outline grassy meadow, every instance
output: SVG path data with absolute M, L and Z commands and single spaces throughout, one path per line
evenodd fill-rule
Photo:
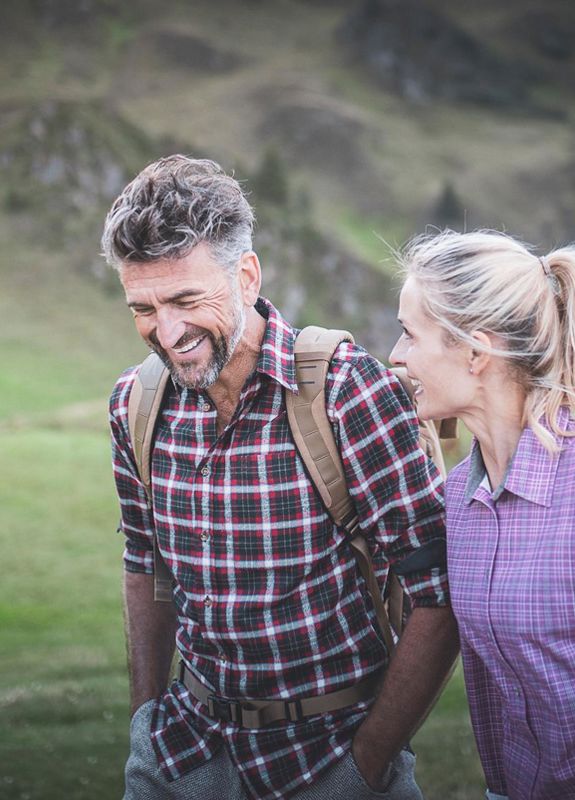
M 132 323 L 119 295 L 113 302 L 72 269 L 61 270 L 62 257 L 29 247 L 25 257 L 21 249 L 7 247 L 0 262 L 0 296 L 2 369 L 0 373 L 0 538 L 3 571 L 0 587 L 0 799 L 11 800 L 71 798 L 113 798 L 122 796 L 122 764 L 126 750 L 127 724 L 127 687 L 121 611 L 121 540 L 115 533 L 118 514 L 111 474 L 107 425 L 107 393 L 122 367 L 135 362 L 142 350 L 132 331 Z

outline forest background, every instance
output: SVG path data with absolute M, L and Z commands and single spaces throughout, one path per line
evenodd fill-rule
M 0 586 L 0 797 L 9 800 L 91 800 L 120 797 L 128 731 L 127 688 L 121 612 L 121 537 L 115 534 L 118 512 L 110 471 L 105 402 L 118 373 L 144 356 L 116 278 L 98 254 L 104 212 L 124 184 L 149 161 L 173 151 L 214 158 L 247 183 L 259 219 L 255 243 L 264 267 L 264 291 L 295 324 L 315 323 L 352 329 L 357 339 L 385 361 L 396 336 L 397 279 L 392 249 L 429 226 L 463 229 L 494 227 L 528 239 L 542 252 L 573 239 L 575 196 L 575 6 L 561 0 L 458 0 L 315 0 L 211 0 L 22 0 L 2 8 L 0 31 L 0 535 L 2 575 Z M 419 778 L 428 800 L 481 798 L 482 786 L 459 669 L 416 741 Z

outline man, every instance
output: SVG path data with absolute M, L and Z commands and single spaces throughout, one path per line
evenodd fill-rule
M 125 537 L 125 603 L 132 700 L 131 752 L 126 769 L 126 798 L 199 798 L 203 800 L 289 798 L 356 798 L 381 796 L 409 800 L 422 797 L 413 777 L 413 756 L 405 746 L 449 670 L 457 650 L 457 636 L 447 597 L 445 565 L 425 556 L 439 549 L 425 546 L 444 535 L 439 475 L 418 447 L 416 418 L 394 376 L 361 348 L 345 342 L 335 353 L 326 388 L 328 412 L 337 435 L 349 485 L 364 530 L 379 558 L 381 579 L 419 549 L 422 564 L 403 578 L 415 608 L 391 663 L 378 630 L 374 611 L 345 534 L 332 523 L 297 454 L 286 419 L 284 392 L 296 389 L 293 354 L 294 330 L 260 294 L 261 270 L 252 242 L 253 213 L 238 183 L 213 162 L 173 156 L 150 165 L 125 188 L 108 214 L 103 239 L 104 254 L 117 268 L 139 333 L 170 369 L 172 377 L 157 426 L 152 463 L 152 505 L 148 501 L 136 469 L 127 424 L 127 404 L 137 369 L 129 369 L 117 382 L 111 401 L 114 466 Z M 153 535 L 174 578 L 173 603 L 153 602 Z M 182 663 L 178 680 L 167 686 L 175 639 Z M 273 722 L 254 722 L 249 709 L 263 699 Z M 333 711 L 309 714 L 315 698 L 332 700 Z

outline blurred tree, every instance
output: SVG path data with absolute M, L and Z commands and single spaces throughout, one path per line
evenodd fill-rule
M 275 148 L 269 147 L 265 152 L 259 167 L 252 178 L 252 188 L 258 200 L 271 203 L 277 206 L 287 206 L 289 199 L 289 180 L 285 163 Z
M 465 223 L 465 216 L 466 210 L 464 205 L 453 185 L 450 181 L 445 181 L 432 212 L 432 222 L 442 228 L 447 227 L 457 230 L 463 230 Z

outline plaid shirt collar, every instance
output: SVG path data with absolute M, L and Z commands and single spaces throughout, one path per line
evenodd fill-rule
M 266 328 L 256 369 L 257 372 L 268 376 L 290 391 L 297 393 L 298 389 L 295 375 L 294 348 L 296 333 L 268 299 L 260 297 L 256 304 L 256 309 L 267 321 Z
M 496 502 L 505 490 L 535 504 L 547 507 L 551 505 L 554 483 L 559 461 L 558 457 L 549 457 L 549 453 L 530 428 L 526 427 L 523 431 L 514 454 L 507 468 L 501 484 L 492 494 L 492 500 Z M 486 470 L 478 441 L 474 438 L 470 455 L 469 471 L 465 489 L 465 501 L 468 506 L 474 499 L 483 500 L 481 484 L 486 474 Z M 558 423 L 561 430 L 574 427 L 567 407 L 560 407 L 558 415 Z M 564 437 L 553 432 L 543 420 L 544 428 L 551 432 L 556 443 L 560 446 Z M 537 480 L 533 481 L 533 471 L 535 463 L 537 467 Z

